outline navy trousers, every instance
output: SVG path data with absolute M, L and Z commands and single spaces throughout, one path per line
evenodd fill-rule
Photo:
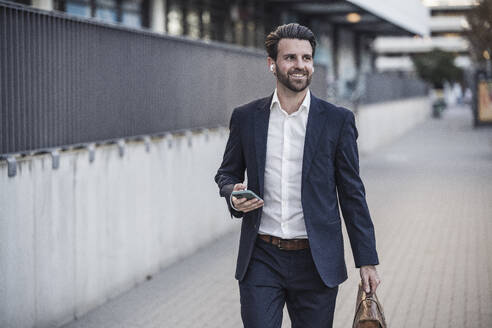
M 338 291 L 338 287 L 330 288 L 323 283 L 317 271 L 309 249 L 293 251 L 280 250 L 275 246 L 257 238 L 255 246 L 247 272 L 243 280 L 239 282 L 242 320 L 245 328 L 281 328 L 284 304 L 286 304 L 293 328 L 327 328 L 332 327 L 336 298 Z

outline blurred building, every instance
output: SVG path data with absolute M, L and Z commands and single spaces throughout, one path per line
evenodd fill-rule
M 470 59 L 469 44 L 465 34 L 468 28 L 468 23 L 466 19 L 466 13 L 471 9 L 478 4 L 478 0 L 422 0 L 422 3 L 429 8 L 431 17 L 429 23 L 430 31 L 430 35 L 422 37 L 418 35 L 407 37 L 379 37 L 375 40 L 374 47 L 378 55 L 377 61 L 376 65 L 379 71 L 390 71 L 394 70 L 405 71 L 413 71 L 413 64 L 410 57 L 412 54 L 428 52 L 434 49 L 438 49 L 456 54 L 455 64 L 467 70 L 472 64 Z
M 428 21 L 429 17 L 428 10 L 418 1 L 366 1 L 362 0 L 342 1 L 278 1 L 268 1 L 276 24 L 292 21 L 297 21 L 311 27 L 318 37 L 319 47 L 315 60 L 327 67 L 328 96 L 330 100 L 354 107 L 354 103 L 364 102 L 364 97 L 372 102 L 392 100 L 383 96 L 378 99 L 376 93 L 369 91 L 370 84 L 369 80 L 376 74 L 375 65 L 376 54 L 373 50 L 372 45 L 376 37 L 383 36 L 429 35 Z M 401 94 L 396 88 L 387 95 Z M 380 84 L 377 88 L 383 88 Z

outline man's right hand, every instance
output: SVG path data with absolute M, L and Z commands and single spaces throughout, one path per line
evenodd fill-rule
M 243 198 L 239 199 L 233 196 L 231 198 L 233 207 L 237 210 L 246 213 L 256 209 L 263 206 L 263 200 L 259 200 L 256 198 L 249 200 L 245 198 Z M 234 191 L 244 190 L 246 189 L 246 185 L 239 183 L 241 184 L 235 184 L 233 190 Z

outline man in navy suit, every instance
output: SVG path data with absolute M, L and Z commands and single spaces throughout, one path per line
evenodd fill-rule
M 234 109 L 230 123 L 230 133 L 222 163 L 215 177 L 221 194 L 226 200 L 232 216 L 243 217 L 236 273 L 240 288 L 241 314 L 245 328 L 281 328 L 283 307 L 286 303 L 293 328 L 332 327 L 334 308 L 339 284 L 347 279 L 339 205 L 342 211 L 356 265 L 359 269 L 365 292 L 374 292 L 380 282 L 375 266 L 378 262 L 373 225 L 366 202 L 364 186 L 359 176 L 357 137 L 354 116 L 351 111 L 331 104 L 315 97 L 308 89 L 314 69 L 313 64 L 316 42 L 311 30 L 298 24 L 281 25 L 265 39 L 269 69 L 278 78 L 273 95 Z M 262 199 L 235 198 L 231 192 L 244 189 L 245 170 L 247 174 L 247 187 Z

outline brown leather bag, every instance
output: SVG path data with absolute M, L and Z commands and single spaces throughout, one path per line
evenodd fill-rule
M 368 295 L 365 292 L 362 287 L 362 283 L 360 283 L 357 297 L 356 308 L 353 324 L 353 328 L 387 328 L 386 322 L 383 309 L 375 293 Z

